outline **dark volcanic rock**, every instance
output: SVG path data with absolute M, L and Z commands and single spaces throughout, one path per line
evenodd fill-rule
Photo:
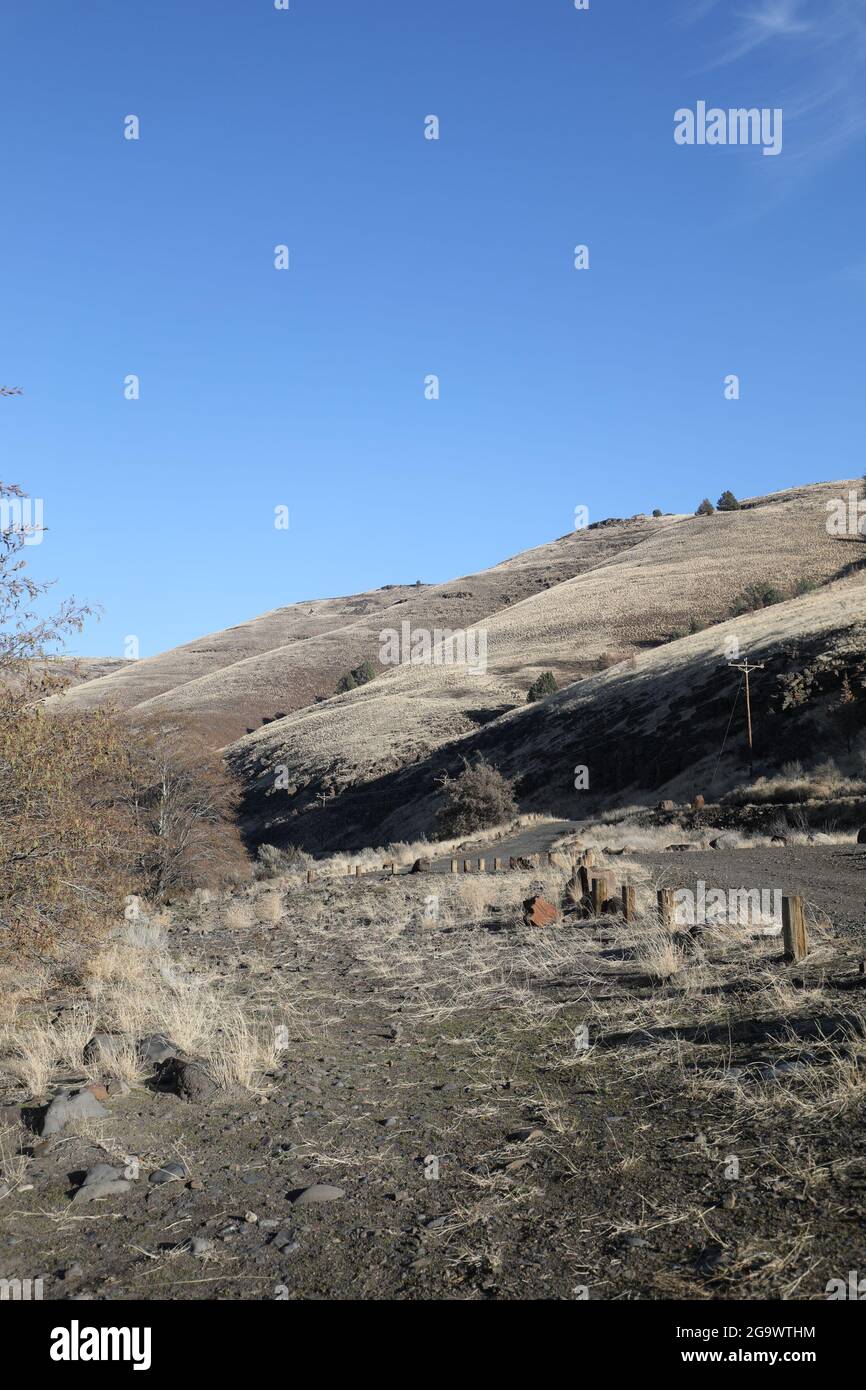
M 157 1083 L 161 1089 L 171 1091 L 187 1101 L 198 1102 L 210 1099 L 218 1092 L 219 1088 L 202 1063 L 179 1057 L 170 1057 L 157 1066 Z

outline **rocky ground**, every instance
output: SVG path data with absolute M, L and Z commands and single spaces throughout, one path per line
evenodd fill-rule
M 108 952 L 28 983 L 23 971 L 0 1051 L 0 1277 L 44 1280 L 45 1298 L 101 1299 L 823 1299 L 826 1283 L 866 1264 L 864 1120 L 863 953 L 865 856 L 848 846 L 721 853 L 610 858 L 612 870 L 637 886 L 641 920 L 580 919 L 564 890 L 569 873 L 552 870 L 455 879 L 423 874 L 256 886 L 241 904 L 200 899 L 177 907 L 164 921 L 124 930 Z M 746 926 L 705 932 L 698 947 L 660 930 L 652 915 L 656 883 L 690 877 L 732 886 L 779 886 L 806 896 L 812 952 L 802 966 L 784 964 L 778 938 Z M 522 924 L 521 901 L 538 888 L 567 913 L 543 931 Z M 87 1084 L 82 1111 L 46 1125 L 46 1104 Z M 168 1061 L 174 1044 L 204 1066 L 201 1088 Z M 161 1017 L 167 1040 L 143 1059 L 134 1047 Z M 120 1041 L 87 1049 L 91 1034 L 105 1025 Z

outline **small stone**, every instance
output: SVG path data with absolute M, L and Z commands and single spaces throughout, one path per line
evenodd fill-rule
M 125 1034 L 96 1033 L 83 1048 L 83 1059 L 86 1064 L 99 1061 L 104 1064 L 115 1062 L 122 1053 L 126 1040 Z
M 305 1188 L 295 1190 L 289 1194 L 289 1199 L 296 1206 L 303 1206 L 342 1199 L 345 1195 L 344 1191 L 338 1187 L 327 1184 L 314 1184 Z
M 207 1237 L 191 1237 L 188 1243 L 188 1250 L 195 1258 L 205 1258 L 214 1248 L 214 1242 Z
M 84 1273 L 83 1267 L 80 1263 L 76 1262 L 65 1269 L 61 1271 L 59 1277 L 66 1281 L 73 1279 L 82 1277 Z
M 551 925 L 559 920 L 559 913 L 556 907 L 541 895 L 534 895 L 523 902 L 524 915 L 524 923 L 529 926 L 542 927 Z
M 119 1077 L 111 1077 L 106 1083 L 106 1090 L 109 1097 L 122 1096 L 128 1095 L 131 1089 L 127 1081 Z
M 216 1094 L 219 1088 L 202 1064 L 194 1061 L 172 1056 L 159 1063 L 157 1067 L 157 1080 L 161 1089 L 171 1091 L 186 1100 L 193 1102 L 208 1100 Z
M 89 1169 L 82 1184 L 73 1196 L 73 1202 L 79 1204 L 101 1199 L 110 1196 L 122 1196 L 131 1191 L 133 1184 L 123 1176 L 125 1170 L 101 1163 Z
M 164 1034 L 155 1033 L 141 1038 L 137 1045 L 137 1051 L 143 1062 L 157 1065 L 176 1056 L 180 1050 L 176 1044 Z
M 152 1184 L 156 1185 L 183 1180 L 187 1175 L 186 1170 L 181 1163 L 172 1162 L 164 1165 L 150 1173 L 148 1181 Z
M 198 1179 L 191 1179 L 187 1185 L 188 1189 L 192 1191 L 202 1191 L 204 1188 L 204 1183 Z
M 61 1132 L 69 1122 L 85 1119 L 104 1119 L 109 1113 L 89 1089 L 85 1089 L 67 1091 L 60 1094 L 50 1103 L 44 1115 L 41 1131 L 43 1137 Z

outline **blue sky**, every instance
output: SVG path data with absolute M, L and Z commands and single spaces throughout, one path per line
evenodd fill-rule
M 72 649 L 121 656 L 125 635 L 138 635 L 143 656 L 299 599 L 461 575 L 567 532 L 578 504 L 594 519 L 648 509 L 689 510 L 728 486 L 740 495 L 864 472 L 866 21 L 865 0 L 592 0 L 586 13 L 563 0 L 293 0 L 287 13 L 268 0 L 79 0 L 41 5 L 5 0 L 0 61 L 4 190 L 1 384 L 23 386 L 24 396 L 0 399 L 0 475 L 44 499 L 47 536 L 26 552 L 35 573 L 105 610 Z M 754 147 L 679 147 L 673 141 L 674 111 L 697 104 L 783 108 L 784 151 L 771 159 Z M 575 244 L 590 246 L 590 270 L 573 269 Z M 275 245 L 289 245 L 291 269 L 274 270 Z M 140 117 L 140 140 L 123 139 L 124 117 Z M 124 378 L 140 376 L 140 400 L 124 399 Z M 741 377 L 740 400 L 723 396 L 728 373 Z M 439 375 L 440 399 L 425 400 L 424 378 Z M 440 140 L 423 138 L 429 114 L 440 118 Z M 289 531 L 273 527 L 278 505 L 289 507 Z

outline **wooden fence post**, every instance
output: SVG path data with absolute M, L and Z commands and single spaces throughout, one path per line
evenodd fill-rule
M 577 870 L 577 875 L 580 883 L 581 893 L 584 897 L 589 896 L 590 892 L 590 881 L 588 868 L 584 865 L 580 865 Z
M 602 875 L 601 877 L 593 877 L 591 885 L 591 889 L 593 913 L 596 916 L 601 916 L 603 911 L 604 904 L 608 897 L 608 884 L 606 876 Z
M 454 874 L 458 873 L 459 869 L 459 861 L 455 858 L 451 858 L 450 863 L 450 872 Z
M 622 908 L 624 920 L 628 923 L 634 921 L 636 917 L 636 890 L 634 886 L 623 884 L 621 888 Z
M 783 896 L 783 940 L 784 958 L 789 961 L 800 961 L 807 955 L 808 949 L 802 896 Z
M 471 872 L 471 859 L 464 859 L 463 866 L 463 870 L 465 874 Z
M 502 859 L 499 857 L 495 857 L 493 864 L 494 872 L 499 872 L 502 868 Z
M 356 864 L 354 872 L 356 877 L 361 876 L 362 872 L 362 867 L 360 864 Z
M 662 924 L 666 926 L 672 925 L 674 921 L 674 890 L 667 888 L 658 890 L 657 895 L 658 913 Z
M 478 864 L 478 872 L 482 873 L 486 871 L 486 861 L 484 857 L 479 857 L 477 862 Z
M 309 884 L 313 882 L 315 877 L 315 873 L 311 868 L 307 872 L 307 883 Z

